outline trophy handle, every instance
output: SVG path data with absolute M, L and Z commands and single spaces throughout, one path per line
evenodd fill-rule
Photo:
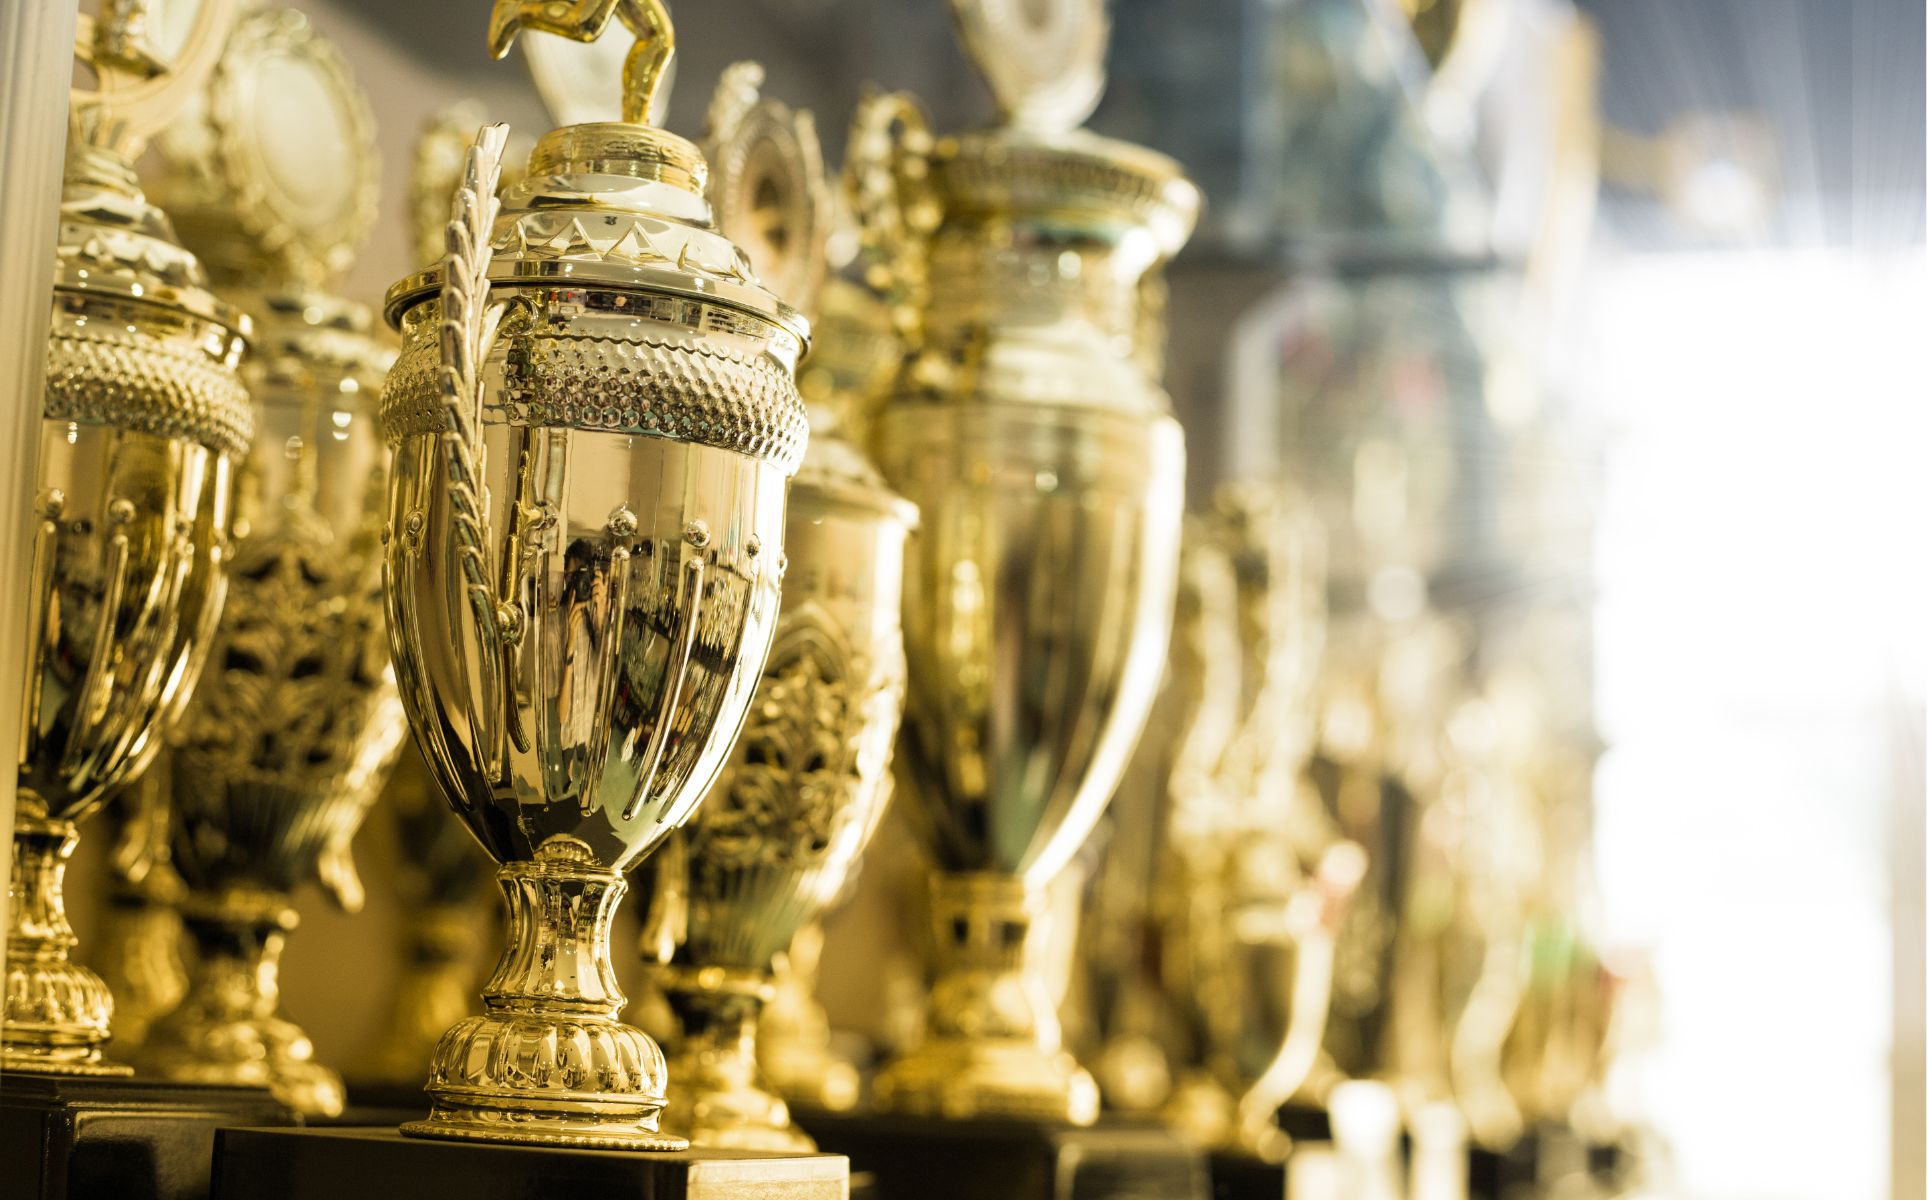
M 906 92 L 885 93 L 870 90 L 860 99 L 852 119 L 842 186 L 859 231 L 866 284 L 888 303 L 892 323 L 908 349 L 915 350 L 921 346 L 922 315 L 928 300 L 927 242 L 941 219 L 941 209 L 929 181 L 929 156 L 933 144 L 922 107 L 914 96 Z
M 489 42 L 493 57 L 504 58 L 523 27 L 585 43 L 599 40 L 613 15 L 637 38 L 626 58 L 623 71 L 623 122 L 646 126 L 657 92 L 667 82 L 667 69 L 674 55 L 674 32 L 667 11 L 660 0 L 497 0 L 491 16 Z
M 1349 900 L 1366 873 L 1366 853 L 1356 842 L 1340 841 L 1327 849 L 1311 882 L 1288 907 L 1287 918 L 1299 948 L 1293 983 L 1291 1014 L 1281 1048 L 1268 1068 L 1238 1102 L 1239 1139 L 1245 1148 L 1270 1161 L 1281 1161 L 1291 1142 L 1276 1124 L 1276 1111 L 1305 1085 L 1319 1059 L 1330 1007 L 1337 931 Z
M 454 195 L 446 234 L 447 256 L 443 264 L 440 385 L 446 417 L 445 460 L 453 518 L 453 544 L 478 633 L 480 680 L 470 680 L 465 692 L 471 726 L 492 781 L 501 775 L 504 714 L 503 626 L 518 627 L 519 621 L 501 619 L 488 571 L 489 526 L 479 470 L 481 410 L 480 367 L 494 341 L 506 306 L 492 302 L 487 273 L 494 254 L 488 238 L 499 208 L 496 192 L 508 126 L 499 122 L 482 128 L 468 152 L 463 182 Z

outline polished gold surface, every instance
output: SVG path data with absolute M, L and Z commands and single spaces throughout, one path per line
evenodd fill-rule
M 633 124 L 564 127 L 538 141 L 527 180 L 494 197 L 505 129 L 487 129 L 471 152 L 441 266 L 395 284 L 387 304 L 405 345 L 383 395 L 383 419 L 396 459 L 386 536 L 390 637 L 411 722 L 437 782 L 467 825 L 499 863 L 510 906 L 510 945 L 484 992 L 486 1011 L 444 1035 L 431 1072 L 432 1114 L 402 1131 L 419 1136 L 645 1150 L 687 1145 L 657 1130 L 665 1089 L 664 1057 L 652 1039 L 615 1019 L 624 1002 L 609 961 L 609 922 L 629 868 L 684 822 L 724 767 L 778 628 L 785 490 L 809 433 L 792 378 L 808 323 L 757 283 L 742 252 L 712 229 L 699 152 L 671 134 Z M 497 33 L 515 28 L 517 6 L 500 5 Z M 667 21 L 651 46 L 667 55 Z
M 28 641 L 27 691 L 19 734 L 19 788 L 14 833 L 2 1070 L 68 1074 L 125 1074 L 101 1055 L 110 1034 L 111 996 L 100 977 L 70 959 L 76 938 L 64 912 L 61 878 L 78 836 L 76 825 L 154 757 L 164 724 L 194 689 L 221 608 L 230 525 L 230 470 L 252 436 L 252 416 L 237 371 L 251 329 L 246 317 L 213 297 L 199 263 L 174 240 L 168 221 L 137 188 L 128 156 L 197 88 L 232 14 L 228 4 L 210 0 L 171 72 L 141 48 L 140 5 L 113 4 L 84 29 L 76 51 L 97 72 L 99 90 L 75 94 L 63 194 L 37 487 L 31 592 L 20 605 Z
M 929 195 L 918 182 L 922 129 L 904 101 L 880 96 L 860 115 L 852 146 L 857 209 L 879 283 L 926 299 L 919 314 L 899 321 L 914 349 L 874 430 L 883 475 L 923 511 L 905 575 L 904 620 L 910 679 L 902 751 L 916 783 L 911 813 L 942 872 L 932 887 L 940 976 L 932 992 L 928 1038 L 876 1078 L 877 1104 L 893 1111 L 949 1116 L 1004 1115 L 1091 1122 L 1099 1100 L 1092 1078 L 1060 1051 L 1057 1024 L 1038 972 L 1043 890 L 1092 829 L 1125 765 L 1155 692 L 1170 630 L 1184 470 L 1183 440 L 1162 393 L 1132 357 L 1140 277 L 1185 240 L 1199 197 L 1170 159 L 1073 129 L 1102 87 L 1103 14 L 1099 5 L 1053 5 L 1041 26 L 1005 3 L 954 5 L 967 46 L 997 93 L 1009 123 L 999 130 L 941 139 L 929 148 Z M 934 223 L 917 214 L 929 202 L 942 217 Z
M 377 169 L 369 107 L 337 53 L 297 11 L 255 10 L 238 21 L 200 100 L 160 134 L 157 144 L 166 165 L 157 186 L 222 293 L 255 316 L 258 344 L 246 376 L 260 407 L 257 445 L 238 478 L 229 594 L 201 685 L 169 738 L 174 862 L 191 889 L 179 903 L 197 951 L 189 995 L 154 1026 L 137 1060 L 143 1070 L 177 1080 L 267 1086 L 296 1111 L 334 1115 L 345 1103 L 340 1077 L 314 1062 L 308 1036 L 277 1014 L 276 960 L 295 921 L 290 892 L 317 877 L 342 908 L 357 909 L 363 892 L 347 849 L 405 731 L 381 628 L 378 539 L 386 460 L 373 405 L 393 353 L 378 339 L 370 312 L 321 289 L 345 265 L 373 217 Z
M 684 833 L 684 851 L 657 864 L 659 907 L 687 903 L 681 931 L 665 930 L 667 912 L 653 911 L 644 953 L 662 957 L 661 934 L 681 932 L 681 944 L 657 975 L 684 1035 L 671 1061 L 665 1124 L 700 1145 L 769 1150 L 812 1150 L 815 1144 L 789 1122 L 786 1104 L 759 1078 L 757 1033 L 762 1005 L 773 995 L 772 961 L 835 896 L 880 819 L 890 793 L 890 752 L 902 707 L 904 668 L 899 612 L 904 540 L 916 517 L 821 410 L 813 413 L 811 441 L 791 487 L 784 536 L 787 568 L 773 649 L 729 763 Z M 727 68 L 711 105 L 705 155 L 714 166 L 709 192 L 721 231 L 746 248 L 760 278 L 800 309 L 811 309 L 823 271 L 828 205 L 812 119 L 756 93 L 763 71 L 753 62 Z

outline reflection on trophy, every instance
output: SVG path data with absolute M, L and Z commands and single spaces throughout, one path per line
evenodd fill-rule
M 1323 537 L 1302 499 L 1274 485 L 1242 485 L 1220 490 L 1212 515 L 1195 526 L 1185 562 L 1186 620 L 1173 662 L 1194 700 L 1171 765 L 1168 848 L 1162 883 L 1169 991 L 1189 1013 L 1198 1059 L 1165 1111 L 1172 1126 L 1198 1145 L 1234 1145 L 1276 1162 L 1289 1147 L 1273 1115 L 1308 1082 L 1318 1060 L 1331 993 L 1335 930 L 1366 867 L 1363 849 L 1341 837 L 1305 772 L 1316 728 L 1309 703 L 1324 634 Z M 1227 1089 L 1254 1080 L 1235 1105 Z M 1247 1061 L 1257 1046 L 1270 1060 Z
M 20 600 L 27 626 L 27 688 L 21 730 L 3 1035 L 5 1070 L 81 1075 L 126 1074 L 128 1069 L 102 1060 L 113 1004 L 101 978 L 69 958 L 76 938 L 63 910 L 62 876 L 81 821 L 154 757 L 163 727 L 194 689 L 221 606 L 228 549 L 230 472 L 253 435 L 253 417 L 237 371 L 252 331 L 247 317 L 209 293 L 201 264 L 177 243 L 166 215 L 145 200 L 130 166 L 147 139 L 190 99 L 213 62 L 233 14 L 226 0 L 207 0 L 171 69 L 159 62 L 121 6 L 107 5 L 99 21 L 84 18 L 76 52 L 98 77 L 98 91 L 74 93 L 63 192 L 32 543 L 31 592 Z
M 656 2 L 601 6 L 598 13 L 506 1 L 498 5 L 490 42 L 500 56 L 524 26 L 591 42 L 614 15 L 638 38 L 625 64 L 624 122 L 564 126 L 537 141 L 527 177 L 495 199 L 504 127 L 480 135 L 456 196 L 443 263 L 391 287 L 387 309 L 405 344 L 383 393 L 383 423 L 394 452 L 385 570 L 390 640 L 408 716 L 433 774 L 461 818 L 498 863 L 510 911 L 510 944 L 484 991 L 485 1011 L 449 1029 L 434 1055 L 431 1116 L 402 1128 L 407 1135 L 639 1150 L 684 1148 L 686 1140 L 656 1132 L 666 1087 L 663 1054 L 647 1035 L 615 1019 L 624 1003 L 609 958 L 609 923 L 630 867 L 687 819 L 726 763 L 776 633 L 783 563 L 784 493 L 809 434 L 792 376 L 809 328 L 801 316 L 757 283 L 741 250 L 714 230 L 703 192 L 708 169 L 696 146 L 641 123 L 674 44 L 666 12 Z
M 909 685 L 902 753 L 917 787 L 909 810 L 941 871 L 931 886 L 938 961 L 927 1039 L 877 1077 L 878 1107 L 909 1114 L 1095 1120 L 1099 1094 L 1090 1076 L 1064 1051 L 1038 959 L 1045 945 L 1044 890 L 1089 833 L 1124 768 L 1157 687 L 1169 635 L 1182 504 L 1183 440 L 1163 394 L 1133 355 L 1140 277 L 1184 242 L 1197 212 L 1198 192 L 1164 156 L 1077 130 L 1103 88 L 1104 17 L 1098 3 L 1056 6 L 1041 33 L 998 2 L 958 2 L 953 8 L 966 44 L 1000 101 L 1004 127 L 938 141 L 928 159 L 929 197 L 919 195 L 924 136 L 914 106 L 900 97 L 873 98 L 852 139 L 858 211 L 879 270 L 903 298 L 899 327 L 918 339 L 874 434 L 884 476 L 922 510 L 905 574 L 904 619 Z M 923 246 L 926 211 L 940 218 Z
M 159 139 L 171 169 L 165 190 L 218 283 L 254 315 L 260 336 L 249 379 L 261 407 L 258 448 L 240 477 L 229 597 L 204 680 L 169 741 L 175 863 L 191 889 L 179 907 L 198 954 L 187 998 L 154 1027 L 139 1059 L 143 1069 L 173 1080 L 266 1086 L 296 1111 L 335 1114 L 344 1106 L 340 1077 L 314 1062 L 306 1034 L 278 1016 L 278 954 L 296 919 L 288 894 L 316 874 L 341 906 L 358 909 L 361 897 L 348 846 L 404 735 L 382 638 L 377 542 L 384 463 L 371 405 L 394 353 L 374 339 L 369 312 L 319 289 L 342 266 L 375 214 L 373 122 L 339 55 L 293 10 L 262 10 L 238 21 L 200 105 Z M 297 131 L 284 127 L 292 112 L 308 124 Z M 327 102 L 303 106 L 289 99 L 311 95 Z
M 814 1150 L 812 1140 L 789 1124 L 787 1106 L 758 1080 L 757 1025 L 764 1002 L 773 994 L 772 961 L 834 899 L 880 819 L 890 793 L 889 763 L 902 704 L 904 667 L 899 611 L 905 537 L 916 510 L 890 492 L 858 448 L 845 439 L 838 406 L 827 396 L 810 406 L 811 440 L 790 491 L 784 541 L 788 563 L 773 649 L 729 764 L 683 835 L 686 849 L 659 859 L 644 953 L 663 962 L 656 977 L 683 1026 L 664 1120 L 697 1144 L 773 1150 Z M 706 149 L 713 168 L 709 194 L 721 229 L 744 245 L 763 282 L 809 312 L 822 279 L 829 208 L 813 119 L 757 94 L 763 68 L 747 61 L 726 69 L 711 107 Z

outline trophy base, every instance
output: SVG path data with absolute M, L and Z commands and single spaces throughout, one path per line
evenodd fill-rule
M 227 1126 L 288 1126 L 297 1119 L 263 1089 L 210 1086 L 126 1078 L 13 1074 L 9 1063 L 4 1088 L 0 1088 L 0 1161 L 6 1164 L 6 1195 L 12 1200 L 74 1200 L 81 1197 L 142 1197 L 151 1200 L 203 1200 L 208 1195 L 216 1128 Z
M 818 1149 L 814 1142 L 792 1123 L 786 1103 L 771 1093 L 750 1086 L 727 1089 L 706 1089 L 699 1086 L 683 1091 L 675 1082 L 675 1070 L 662 1120 L 666 1127 L 678 1133 L 687 1134 L 692 1144 L 709 1147 L 784 1153 L 813 1153 Z
M 249 1200 L 269 1196 L 282 1200 L 416 1200 L 425 1195 L 458 1195 L 467 1200 L 520 1200 L 529 1196 L 571 1195 L 683 1196 L 693 1200 L 714 1200 L 753 1195 L 779 1195 L 788 1200 L 843 1200 L 848 1190 L 849 1162 L 836 1154 L 780 1155 L 705 1148 L 644 1156 L 541 1145 L 469 1144 L 405 1137 L 393 1129 L 225 1129 L 216 1140 L 211 1200 Z
M 312 1052 L 306 1035 L 294 1024 L 275 1018 L 222 1023 L 185 1030 L 172 1027 L 166 1018 L 154 1028 L 138 1059 L 142 1071 L 168 1080 L 226 1086 L 268 1088 L 278 1100 L 297 1112 L 312 1116 L 338 1116 L 345 1105 L 345 1087 L 338 1073 L 305 1057 Z
M 29 1074 L 56 1077 L 122 1078 L 135 1074 L 132 1067 L 106 1060 L 95 1050 L 92 1057 L 65 1059 L 16 1052 L 10 1047 L 0 1058 L 0 1075 Z
M 1047 1053 L 1030 1040 L 1018 1039 L 936 1037 L 928 1039 L 881 1072 L 873 1084 L 878 1109 L 895 1114 L 949 1119 L 1004 1118 L 1091 1124 L 1098 1115 L 1099 1093 L 1093 1078 L 1067 1053 Z
M 1150 1196 L 1179 1200 L 1204 1200 L 1211 1195 L 1204 1158 L 1155 1122 L 1105 1119 L 1090 1127 L 1055 1122 L 994 1120 L 950 1121 L 900 1116 L 861 1116 L 799 1111 L 797 1120 L 824 1150 L 848 1156 L 852 1171 L 874 1177 L 873 1194 L 880 1200 L 977 1200 L 994 1196 L 1006 1200 L 1118 1200 Z
M 438 1103 L 425 1119 L 402 1124 L 399 1132 L 405 1137 L 547 1147 L 620 1151 L 673 1152 L 689 1150 L 688 1139 L 647 1129 L 634 1122 L 577 1117 L 567 1118 L 521 1113 L 449 1109 Z

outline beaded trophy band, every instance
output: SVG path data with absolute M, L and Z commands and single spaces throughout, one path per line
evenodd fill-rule
M 513 424 L 655 435 L 734 451 L 778 465 L 789 475 L 797 471 L 808 436 L 807 415 L 792 378 L 765 358 L 700 342 L 651 337 L 613 338 L 547 332 L 506 338 L 501 390 L 492 392 Z M 439 353 L 428 324 L 411 340 L 384 385 L 381 412 L 385 437 L 393 443 L 415 434 L 444 432 L 446 419 L 439 387 Z
M 232 335 L 224 328 L 169 314 L 170 336 L 163 337 L 142 327 L 141 321 L 99 312 L 100 304 L 73 300 L 56 318 L 49 340 L 44 413 L 46 418 L 112 426 L 162 437 L 187 439 L 238 459 L 245 455 L 255 428 L 250 400 L 230 361 L 212 356 L 206 346 L 211 340 L 226 348 Z M 74 308 L 110 319 L 91 321 L 73 315 Z

